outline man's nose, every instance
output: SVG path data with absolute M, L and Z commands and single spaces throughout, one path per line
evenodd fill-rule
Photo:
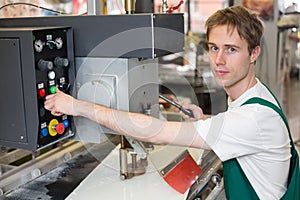
M 226 56 L 224 51 L 220 50 L 221 51 L 218 51 L 216 55 L 215 60 L 216 65 L 220 65 L 225 64 L 226 59 L 225 56 Z

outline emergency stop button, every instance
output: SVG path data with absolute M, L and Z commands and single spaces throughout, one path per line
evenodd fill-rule
M 55 128 L 56 132 L 61 135 L 62 134 L 64 133 L 65 129 L 65 127 L 63 123 L 60 123 L 56 125 Z
M 60 134 L 60 135 L 64 133 L 65 129 L 65 127 L 63 123 L 59 123 L 57 119 L 52 119 L 50 122 L 48 127 L 49 135 L 54 137 L 55 136 L 58 134 Z

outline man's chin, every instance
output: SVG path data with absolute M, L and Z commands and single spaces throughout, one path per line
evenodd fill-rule
M 216 79 L 216 83 L 220 86 L 224 88 L 225 88 L 227 84 L 225 80 Z

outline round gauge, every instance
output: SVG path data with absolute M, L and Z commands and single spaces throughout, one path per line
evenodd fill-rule
M 63 45 L 63 41 L 61 37 L 59 37 L 55 39 L 56 48 L 59 49 L 61 49 Z
M 43 42 L 40 40 L 35 40 L 34 43 L 34 48 L 36 52 L 41 52 L 43 49 Z

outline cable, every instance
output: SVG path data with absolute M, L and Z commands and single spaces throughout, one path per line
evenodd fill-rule
M 42 10 L 46 10 L 46 11 L 54 13 L 60 15 L 70 15 L 70 14 L 60 11 L 58 11 L 44 7 L 40 6 L 30 3 L 10 3 L 5 5 L 4 5 L 0 7 L 0 10 L 4 9 L 6 7 L 18 5 L 25 5 L 37 8 Z M 85 13 L 79 14 L 80 15 L 84 15 L 88 13 L 86 11 Z

